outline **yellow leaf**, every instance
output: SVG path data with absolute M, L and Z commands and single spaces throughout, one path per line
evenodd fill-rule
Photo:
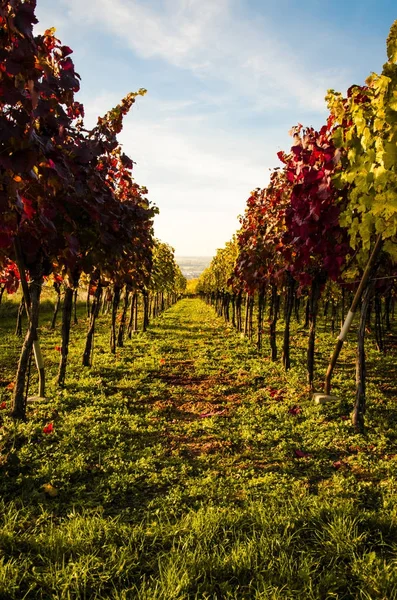
M 52 484 L 48 483 L 44 484 L 43 484 L 42 488 L 43 490 L 48 496 L 53 497 L 54 497 L 58 495 L 58 491 Z

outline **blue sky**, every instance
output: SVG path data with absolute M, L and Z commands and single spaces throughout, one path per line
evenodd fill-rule
M 237 215 L 243 213 L 250 190 L 267 185 L 270 168 L 278 166 L 277 151 L 290 147 L 289 128 L 299 122 L 306 126 L 320 127 L 326 119 L 325 93 L 329 87 L 344 92 L 352 83 L 362 83 L 371 71 L 379 72 L 386 59 L 385 41 L 392 22 L 397 18 L 397 4 L 388 0 L 243 0 L 84 0 L 37 0 L 38 31 L 54 26 L 60 39 L 74 50 L 73 59 L 82 79 L 82 88 L 78 98 L 86 107 L 87 124 L 92 124 L 127 93 L 145 87 L 148 95 L 139 99 L 126 120 L 121 139 L 127 153 L 136 161 L 135 176 L 137 182 L 148 187 L 150 199 L 161 209 L 154 226 L 156 235 L 173 246 L 178 256 L 212 255 L 229 240 L 238 227 Z

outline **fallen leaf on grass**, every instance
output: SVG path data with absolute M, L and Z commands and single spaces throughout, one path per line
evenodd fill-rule
M 52 433 L 54 428 L 52 423 L 50 423 L 43 428 L 43 433 L 48 434 Z
M 302 412 L 302 408 L 300 406 L 296 405 L 293 406 L 288 409 L 288 413 L 295 416 L 301 413 Z
M 0 405 L 0 409 L 3 410 L 7 408 L 7 406 L 6 402 L 2 402 Z
M 11 390 L 13 390 L 15 386 L 15 382 L 10 382 L 6 387 L 6 389 Z
M 52 484 L 48 483 L 44 484 L 43 484 L 42 488 L 43 490 L 48 496 L 53 497 L 57 496 L 58 495 L 58 491 Z
M 294 451 L 295 457 L 300 458 L 310 457 L 310 454 L 301 450 L 295 449 Z
M 284 390 L 281 390 L 273 388 L 265 388 L 268 392 L 271 397 L 272 398 L 276 400 L 282 400 L 283 398 L 283 396 Z
M 213 412 L 203 413 L 198 416 L 201 418 L 205 418 L 215 416 L 220 416 L 227 412 L 225 408 L 224 410 L 216 412 Z
M 344 467 L 349 466 L 346 463 L 340 460 L 333 462 L 332 466 L 333 466 L 334 469 L 338 470 L 342 467 Z

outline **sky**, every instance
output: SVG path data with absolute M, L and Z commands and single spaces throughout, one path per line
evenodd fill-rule
M 55 26 L 57 38 L 74 50 L 72 58 L 81 77 L 81 90 L 76 98 L 85 105 L 87 126 L 92 125 L 129 92 L 146 87 L 148 94 L 137 100 L 126 120 L 120 138 L 126 152 L 136 163 L 134 171 L 136 181 L 148 188 L 150 200 L 161 210 L 155 221 L 155 235 L 172 246 L 178 256 L 211 256 L 230 239 L 239 226 L 238 215 L 242 214 L 251 190 L 268 184 L 270 169 L 279 166 L 277 151 L 290 149 L 289 129 L 297 123 L 320 128 L 328 115 L 324 96 L 329 88 L 345 93 L 351 84 L 362 84 L 371 72 L 380 72 L 386 59 L 385 39 L 397 14 L 396 0 L 179 0 L 37 0 L 38 33 Z

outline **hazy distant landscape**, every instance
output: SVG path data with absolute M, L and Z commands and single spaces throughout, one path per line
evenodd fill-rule
M 193 279 L 199 277 L 202 272 L 208 267 L 211 261 L 212 257 L 208 256 L 190 257 L 176 256 L 175 259 L 177 263 L 181 269 L 184 276 L 188 279 Z

